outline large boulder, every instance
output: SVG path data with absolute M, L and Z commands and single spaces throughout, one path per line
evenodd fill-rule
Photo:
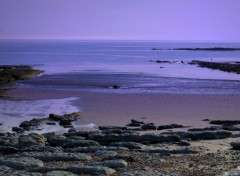
M 47 139 L 42 135 L 40 134 L 32 133 L 28 135 L 23 135 L 18 138 L 18 144 L 17 146 L 21 148 L 26 147 L 28 147 L 34 145 L 45 146 L 46 141 Z

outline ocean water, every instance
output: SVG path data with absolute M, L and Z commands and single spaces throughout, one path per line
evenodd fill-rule
M 180 94 L 230 94 L 228 95 L 240 94 L 240 75 L 237 74 L 202 68 L 186 63 L 193 60 L 228 62 L 236 61 L 240 62 L 240 51 L 186 51 L 166 50 L 171 48 L 222 47 L 233 47 L 240 48 L 240 43 L 179 42 L 161 41 L 0 41 L 0 65 L 11 65 L 26 64 L 45 71 L 43 74 L 33 79 L 19 82 L 16 87 L 57 90 L 72 91 L 116 93 L 157 93 Z M 20 122 L 37 116 L 41 117 L 45 117 L 50 113 L 57 113 L 62 114 L 74 111 L 80 111 L 81 107 L 75 107 L 70 103 L 77 100 L 73 97 L 68 99 L 58 99 L 35 101 L 37 100 L 28 101 L 0 100 L 0 123 L 3 123 L 2 130 L 16 125 Z M 176 61 L 172 64 L 158 64 L 149 60 L 157 60 Z M 121 85 L 121 89 L 116 90 L 109 88 L 115 84 Z M 152 48 L 159 48 L 164 50 L 152 50 Z

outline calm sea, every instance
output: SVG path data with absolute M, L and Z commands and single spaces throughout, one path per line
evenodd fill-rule
M 0 65 L 9 65 L 26 64 L 45 71 L 43 75 L 36 78 L 18 83 L 16 87 L 23 87 L 45 89 L 54 89 L 69 91 L 75 91 L 117 93 L 158 93 L 181 94 L 240 94 L 240 75 L 232 73 L 226 73 L 221 71 L 202 68 L 192 65 L 186 63 L 192 60 L 215 61 L 240 61 L 240 51 L 185 51 L 167 50 L 172 48 L 221 47 L 235 47 L 240 48 L 240 43 L 223 43 L 189 42 L 134 41 L 0 41 Z M 57 113 L 61 114 L 79 110 L 80 107 L 74 107 L 71 102 L 77 100 L 74 98 L 69 98 L 65 99 L 32 101 L 14 101 L 0 100 L 0 123 L 6 124 L 0 128 L 5 129 L 16 125 L 21 121 L 30 119 L 34 117 L 45 117 L 49 113 Z M 171 64 L 158 64 L 149 60 L 176 61 Z M 108 88 L 115 84 L 121 85 L 121 89 L 116 90 Z M 164 50 L 152 50 L 152 48 L 158 48 Z M 4 119 L 8 119 L 7 123 Z

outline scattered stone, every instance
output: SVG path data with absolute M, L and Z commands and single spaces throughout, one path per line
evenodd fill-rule
M 159 172 L 150 168 L 146 167 L 145 168 L 136 170 L 128 171 L 121 174 L 119 175 L 122 176 L 164 176 L 164 174 L 162 174 Z
M 144 145 L 139 143 L 133 142 L 115 142 L 110 145 L 114 146 L 127 147 L 127 148 L 132 149 L 141 149 Z
M 29 169 L 37 167 L 43 167 L 44 165 L 42 161 L 41 160 L 30 157 L 19 157 L 17 158 L 5 158 L 5 160 L 1 161 L 0 164 L 3 165 L 14 168 L 19 169 Z
M 51 171 L 45 174 L 47 175 L 44 176 L 78 176 L 70 172 L 64 171 Z

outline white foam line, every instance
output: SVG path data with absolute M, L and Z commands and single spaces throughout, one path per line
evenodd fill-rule
M 77 100 L 79 98 L 73 97 L 69 98 L 60 99 L 40 100 L 22 101 L 0 100 L 0 123 L 4 124 L 0 127 L 1 131 L 7 130 L 5 131 L 10 131 L 12 127 L 17 126 L 23 121 L 28 120 L 30 120 L 34 118 L 43 118 L 48 117 L 49 113 L 62 114 L 76 112 L 80 111 L 80 108 L 73 105 L 72 102 L 73 101 Z

